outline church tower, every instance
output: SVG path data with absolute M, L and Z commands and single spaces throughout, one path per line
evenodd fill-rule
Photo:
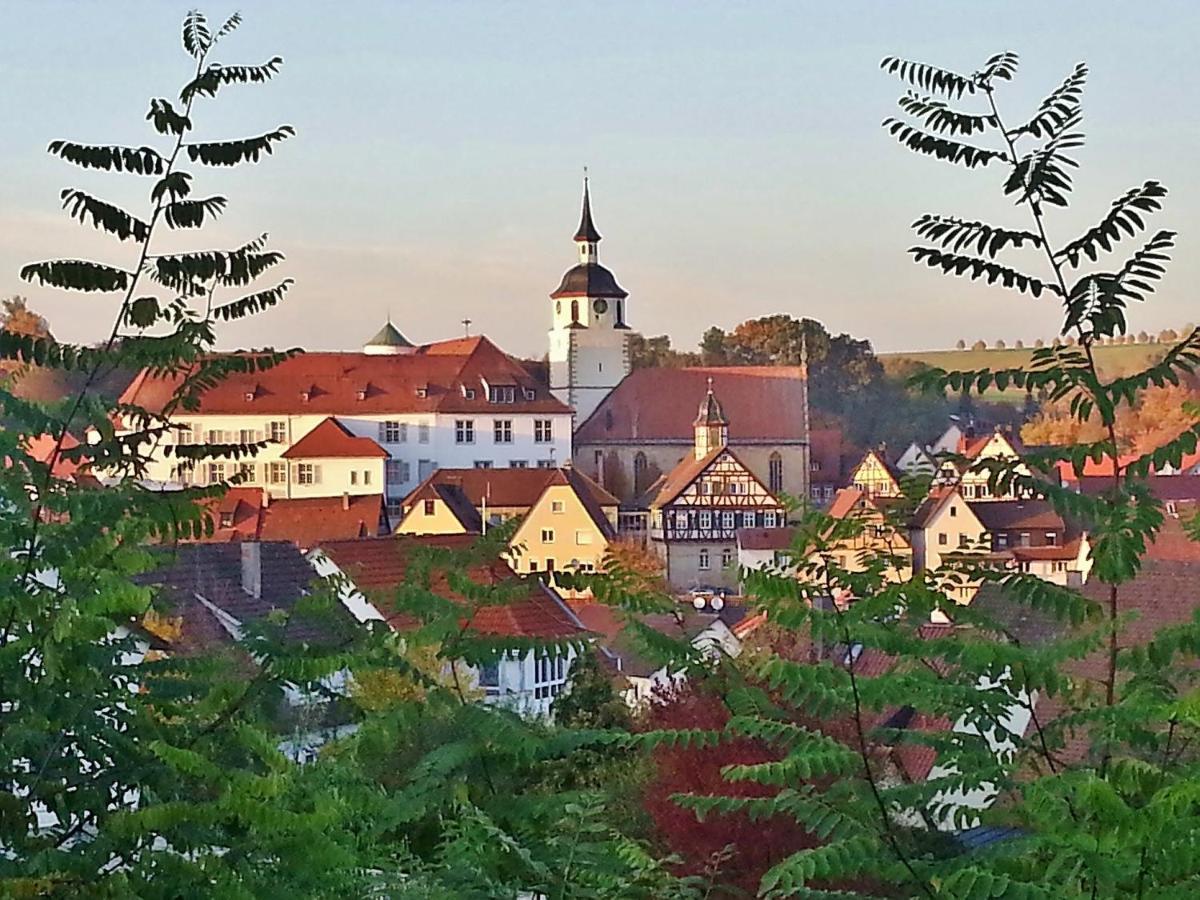
M 694 457 L 698 460 L 703 459 L 715 450 L 724 448 L 728 443 L 728 421 L 720 404 L 714 394 L 711 376 L 708 380 L 707 393 L 700 405 L 698 415 L 693 424 L 694 430 Z
M 598 263 L 598 247 L 601 237 L 593 223 L 588 180 L 585 175 L 581 222 L 574 237 L 579 262 L 565 273 L 559 286 L 550 296 L 552 303 L 552 326 L 549 333 L 550 388 L 553 394 L 575 410 L 577 425 L 583 422 L 630 370 L 628 347 L 629 327 L 626 322 L 628 294 L 618 284 L 613 273 Z

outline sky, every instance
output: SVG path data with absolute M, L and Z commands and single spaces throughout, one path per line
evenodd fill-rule
M 240 138 L 290 123 L 298 134 L 260 165 L 195 171 L 195 192 L 229 196 L 229 211 L 211 230 L 169 233 L 159 249 L 232 247 L 267 231 L 296 283 L 284 305 L 223 329 L 222 347 L 358 348 L 389 317 L 415 343 L 460 335 L 464 317 L 511 353 L 544 354 L 552 291 L 577 254 L 570 240 L 578 221 L 583 166 L 589 167 L 601 258 L 630 294 L 627 319 L 644 335 L 670 334 L 676 347 L 692 349 L 705 329 L 777 312 L 818 319 L 830 329 L 870 340 L 877 351 L 950 347 L 956 341 L 1049 338 L 1061 320 L 1056 301 L 981 287 L 918 267 L 906 256 L 912 220 L 929 211 L 1026 228 L 1026 212 L 1002 198 L 1000 171 L 958 169 L 904 151 L 879 128 L 904 88 L 877 66 L 892 53 L 969 72 L 1002 49 L 1020 52 L 1023 69 L 999 97 L 1007 118 L 1020 122 L 1080 59 L 1091 68 L 1073 208 L 1050 219 L 1051 239 L 1065 240 L 1099 220 L 1115 196 L 1153 177 L 1172 191 L 1154 225 L 1181 231 L 1172 271 L 1158 294 L 1131 313 L 1132 329 L 1154 331 L 1200 318 L 1194 286 L 1200 278 L 1200 182 L 1193 173 L 1200 154 L 1199 79 L 1192 52 L 1200 14 L 1195 2 L 800 2 L 466 2 L 250 1 L 240 6 L 245 22 L 216 55 L 220 63 L 260 63 L 278 52 L 286 63 L 272 84 L 230 89 L 194 110 L 196 133 L 206 139 Z M 63 340 L 94 341 L 107 332 L 119 301 L 109 296 L 60 293 L 20 282 L 22 263 L 73 256 L 131 266 L 131 246 L 81 227 L 59 209 L 59 191 L 72 186 L 145 211 L 150 183 L 134 176 L 82 171 L 43 152 L 52 138 L 140 145 L 157 139 L 144 117 L 150 97 L 174 97 L 189 73 L 178 30 L 186 6 L 165 2 L 0 0 L 0 297 L 22 292 Z M 238 6 L 208 6 L 209 20 L 222 20 Z

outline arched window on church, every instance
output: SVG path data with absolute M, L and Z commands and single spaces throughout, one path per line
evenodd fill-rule
M 634 480 L 634 485 L 635 493 L 640 494 L 649 488 L 647 482 L 648 462 L 644 453 L 639 451 L 635 454 L 633 462 Z
M 617 300 L 616 305 L 616 325 L 624 325 L 623 300 Z
M 782 490 L 783 486 L 783 460 L 781 454 L 777 451 L 770 454 L 768 465 L 768 486 L 771 491 L 776 493 Z
M 579 322 L 579 318 L 580 308 L 578 300 L 572 300 L 571 305 L 571 320 L 576 323 Z

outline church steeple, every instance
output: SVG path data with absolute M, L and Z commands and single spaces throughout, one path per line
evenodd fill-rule
M 713 391 L 713 379 L 709 376 L 706 396 L 700 404 L 698 416 L 694 422 L 694 453 L 696 459 L 702 459 L 713 451 L 728 445 L 728 421 Z
M 583 202 L 580 225 L 573 239 L 578 246 L 580 257 L 580 263 L 584 265 L 595 265 L 598 261 L 598 243 L 602 239 L 593 222 L 591 209 L 590 198 L 589 180 L 585 169 Z

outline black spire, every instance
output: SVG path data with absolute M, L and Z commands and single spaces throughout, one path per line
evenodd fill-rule
M 580 225 L 574 238 L 575 242 L 584 242 L 595 243 L 601 241 L 601 236 L 596 229 L 593 223 L 590 205 L 590 198 L 588 178 L 585 174 L 582 214 Z

